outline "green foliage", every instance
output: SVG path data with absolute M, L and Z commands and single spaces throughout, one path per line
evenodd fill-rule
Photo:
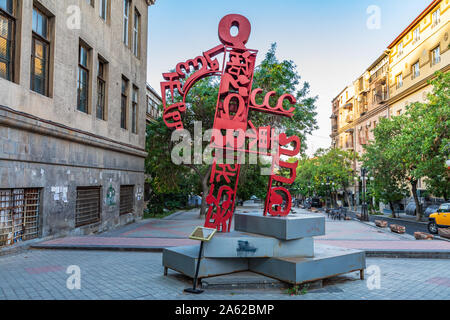
M 308 284 L 300 285 L 295 285 L 287 289 L 286 293 L 292 296 L 295 295 L 304 295 L 308 293 L 308 290 L 310 286 L 310 284 L 306 283 Z
M 429 192 L 436 196 L 448 197 L 450 193 L 450 177 L 445 162 L 449 157 L 450 95 L 450 73 L 437 73 L 435 78 L 431 83 L 433 87 L 433 92 L 429 94 L 427 103 L 414 103 L 409 106 L 406 113 L 400 116 L 382 120 L 374 132 L 375 140 L 366 147 L 366 154 L 364 158 L 364 163 L 373 173 L 375 180 L 372 191 L 377 198 L 385 202 L 395 201 L 403 197 L 407 190 L 405 182 L 408 181 L 412 188 L 417 209 L 417 218 L 421 219 L 422 211 L 418 204 L 417 183 L 420 179 L 425 178 L 426 185 Z
M 396 117 L 391 120 L 386 119 L 382 119 L 374 131 L 374 141 L 365 146 L 366 151 L 362 158 L 364 167 L 366 167 L 373 178 L 367 185 L 368 194 L 375 198 L 376 202 L 382 202 L 390 205 L 392 211 L 394 209 L 393 204 L 408 195 L 409 191 L 407 187 L 404 170 L 399 166 L 395 165 L 397 154 L 390 153 L 391 143 L 400 132 L 404 119 L 400 117 Z
M 211 166 L 203 164 L 195 164 L 178 166 L 172 163 L 171 154 L 174 144 L 170 141 L 172 131 L 166 128 L 161 117 L 155 122 L 148 125 L 146 148 L 148 155 L 145 166 L 152 192 L 151 210 L 156 213 L 168 206 L 173 207 L 174 203 L 164 203 L 164 199 L 178 193 L 185 195 L 207 193 L 208 189 L 206 183 L 210 173 Z M 315 106 L 318 97 L 309 97 L 309 83 L 303 83 L 298 91 L 301 79 L 295 65 L 292 61 L 278 61 L 276 57 L 276 46 L 274 43 L 262 63 L 256 69 L 252 88 L 262 88 L 264 92 L 275 91 L 278 95 L 270 101 L 274 106 L 279 96 L 286 93 L 292 93 L 297 99 L 297 108 L 292 119 L 263 114 L 259 112 L 250 112 L 249 117 L 256 127 L 271 125 L 286 130 L 288 135 L 297 135 L 304 140 L 307 135 L 317 128 Z M 217 78 L 207 78 L 198 82 L 190 91 L 186 100 L 186 113 L 182 115 L 184 128 L 189 131 L 194 139 L 194 121 L 202 121 L 202 133 L 213 127 L 214 118 L 219 87 L 219 82 Z M 259 163 L 255 165 L 242 165 L 238 195 L 240 199 L 247 200 L 253 195 L 264 198 L 269 177 L 259 174 L 263 164 Z M 201 144 L 203 149 L 208 145 L 209 141 L 193 141 L 194 143 Z M 302 143 L 302 151 L 306 146 Z
M 259 88 L 263 89 L 264 94 L 274 90 L 277 94 L 270 99 L 271 105 L 275 105 L 279 97 L 286 93 L 292 94 L 297 100 L 296 109 L 292 119 L 284 117 L 263 114 L 258 112 L 251 113 L 251 119 L 256 126 L 264 126 L 271 125 L 284 130 L 288 136 L 298 135 L 304 143 L 306 136 L 318 128 L 316 122 L 316 104 L 318 97 L 310 97 L 310 86 L 308 82 L 301 83 L 301 77 L 294 62 L 289 60 L 279 61 L 276 57 L 276 43 L 273 43 L 270 48 L 261 64 L 256 68 L 253 83 L 253 89 Z M 285 100 L 283 108 L 288 109 L 291 107 Z M 302 143 L 302 151 L 306 150 L 306 144 Z M 258 103 L 261 103 L 264 97 L 259 97 Z
M 340 190 L 345 190 L 350 186 L 353 175 L 352 165 L 357 156 L 355 153 L 333 148 L 326 150 L 322 149 L 318 150 L 312 159 L 304 158 L 300 161 L 297 171 L 297 176 L 294 187 L 300 194 L 306 197 L 318 196 L 323 197 L 327 197 L 331 194 L 335 193 Z

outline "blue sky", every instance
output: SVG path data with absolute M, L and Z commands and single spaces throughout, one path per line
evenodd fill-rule
M 265 0 L 158 0 L 149 10 L 148 83 L 159 92 L 159 83 L 162 79 L 162 73 L 174 68 L 177 63 L 198 56 L 204 51 L 220 43 L 217 34 L 218 23 L 223 16 L 232 13 L 242 14 L 248 18 L 252 25 L 252 32 L 247 47 L 260 51 L 258 61 L 262 60 L 271 43 L 277 42 L 278 46 L 277 55 L 279 59 L 289 59 L 295 62 L 303 81 L 309 82 L 311 86 L 311 94 L 319 96 L 317 106 L 319 130 L 315 131 L 308 139 L 308 154 L 312 154 L 317 148 L 330 146 L 331 123 L 329 118 L 331 114 L 331 100 L 348 84 L 355 80 L 420 13 L 430 4 L 432 0 L 324 0 L 320 1 L 292 0 L 269 1 Z M 373 4 L 380 8 L 380 29 L 369 29 L 366 24 L 371 15 L 367 13 L 367 8 Z

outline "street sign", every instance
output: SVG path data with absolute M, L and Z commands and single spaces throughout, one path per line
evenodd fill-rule
M 189 239 L 202 241 L 203 242 L 209 242 L 213 237 L 217 231 L 217 229 L 208 228 L 204 227 L 197 227 L 194 231 L 189 237 Z

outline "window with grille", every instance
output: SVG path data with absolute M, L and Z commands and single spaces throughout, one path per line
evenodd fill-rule
M 0 189 L 0 247 L 10 245 L 22 241 L 33 239 L 39 237 L 40 216 L 40 189 Z
M 121 186 L 120 189 L 120 215 L 131 213 L 135 210 L 133 210 L 134 204 L 134 186 Z
M 78 187 L 77 190 L 75 225 L 77 227 L 79 227 L 95 223 L 100 221 L 101 207 L 101 187 Z

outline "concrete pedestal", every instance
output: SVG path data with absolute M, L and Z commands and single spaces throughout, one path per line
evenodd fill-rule
M 319 245 L 314 246 L 313 236 L 325 235 L 325 217 L 319 215 L 297 214 L 282 218 L 278 217 L 265 217 L 258 213 L 236 213 L 235 218 L 235 232 L 224 234 L 217 234 L 211 241 L 204 244 L 204 257 L 201 262 L 199 273 L 199 278 L 204 278 L 244 271 L 251 271 L 292 284 L 298 284 L 332 277 L 354 271 L 360 271 L 363 278 L 363 271 L 366 267 L 365 252 L 356 250 Z M 200 245 L 165 249 L 163 253 L 163 265 L 166 271 L 172 269 L 193 278 L 195 271 Z
M 217 234 L 211 241 L 204 244 L 204 257 L 209 258 L 257 258 L 280 257 L 305 256 L 310 257 L 314 257 L 314 245 L 313 238 L 302 238 L 288 241 L 260 235 L 235 231 L 230 233 L 222 234 Z
M 325 217 L 320 215 L 300 214 L 291 214 L 286 217 L 280 217 L 264 216 L 260 213 L 236 213 L 234 218 L 235 224 L 235 230 L 238 231 L 257 234 L 272 237 L 283 240 L 290 240 L 325 235 Z

